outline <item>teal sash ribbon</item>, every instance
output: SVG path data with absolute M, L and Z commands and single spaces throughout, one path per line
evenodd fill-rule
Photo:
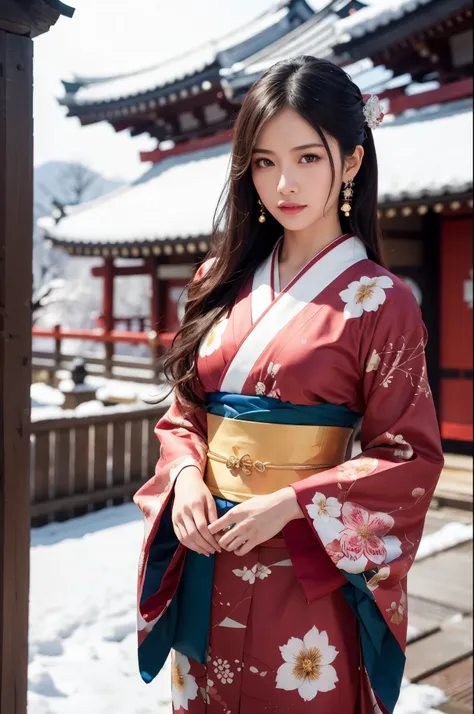
M 163 666 L 172 648 L 203 665 L 206 661 L 211 607 L 214 555 L 208 558 L 188 550 L 178 589 L 165 613 L 139 648 L 139 665 L 141 675 L 145 682 L 151 682 Z M 348 581 L 341 589 L 358 620 L 363 659 L 372 687 L 383 706 L 391 713 L 398 699 L 405 662 L 405 656 L 396 639 L 386 624 L 375 602 L 373 594 L 368 588 L 363 574 L 355 575 L 341 571 Z M 208 394 L 208 412 L 223 417 L 240 420 L 278 424 L 348 427 L 353 429 L 363 416 L 344 405 L 323 404 L 317 405 L 296 405 L 269 397 L 219 393 Z M 145 601 L 159 590 L 162 579 L 178 546 L 171 522 L 171 503 L 165 511 L 150 551 L 141 602 Z M 222 516 L 237 504 L 216 497 L 218 515 Z

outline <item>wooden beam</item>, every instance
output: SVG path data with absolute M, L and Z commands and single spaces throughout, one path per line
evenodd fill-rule
M 0 432 L 0 711 L 10 714 L 25 714 L 27 692 L 30 513 L 29 508 L 29 454 L 31 359 L 31 304 L 33 172 L 32 135 L 32 67 L 33 45 L 31 40 L 0 30 L 0 336 L 0 391 L 1 409 Z M 2 0 L 2 14 L 5 7 Z
M 32 38 L 45 33 L 56 23 L 61 14 L 72 18 L 74 11 L 70 6 L 63 3 L 59 0 L 1 0 L 0 11 L 0 29 L 19 35 Z
M 149 268 L 147 265 L 133 266 L 117 266 L 113 265 L 113 276 L 118 277 L 144 275 L 149 275 Z M 97 277 L 104 278 L 106 273 L 104 266 L 99 266 L 92 268 L 91 273 L 93 277 Z
M 393 46 L 403 40 L 426 30 L 468 5 L 467 0 L 438 0 L 418 8 L 416 11 L 408 12 L 400 18 L 363 35 L 359 38 L 354 38 L 335 47 L 334 50 L 337 55 L 343 56 L 349 54 L 351 63 L 367 57 L 372 58 L 384 50 Z
M 198 139 L 191 140 L 178 144 L 173 148 L 166 151 L 162 151 L 158 148 L 151 151 L 139 153 L 141 161 L 146 162 L 150 161 L 155 164 L 165 159 L 173 156 L 177 156 L 191 152 L 216 146 L 226 143 L 231 142 L 233 138 L 233 128 L 213 135 Z
M 451 83 L 442 85 L 438 88 L 433 90 L 413 95 L 400 94 L 398 97 L 392 94 L 389 100 L 390 103 L 389 114 L 397 115 L 409 109 L 419 109 L 426 106 L 437 104 L 447 103 L 466 98 L 472 97 L 473 91 L 473 78 L 466 78 Z M 380 97 L 384 98 L 386 94 L 381 94 Z

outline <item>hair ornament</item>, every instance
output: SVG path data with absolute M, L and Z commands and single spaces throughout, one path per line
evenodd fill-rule
M 382 104 L 378 96 L 366 94 L 362 96 L 364 104 L 363 112 L 367 126 L 372 130 L 376 129 L 383 121 L 384 115 Z

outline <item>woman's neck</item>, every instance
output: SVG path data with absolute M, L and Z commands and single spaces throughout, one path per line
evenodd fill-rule
M 320 222 L 315 226 L 310 226 L 306 229 L 301 231 L 293 231 L 285 230 L 280 253 L 280 266 L 285 266 L 287 270 L 296 272 L 304 266 L 315 255 L 340 236 L 343 232 L 337 216 L 332 222 L 326 221 Z

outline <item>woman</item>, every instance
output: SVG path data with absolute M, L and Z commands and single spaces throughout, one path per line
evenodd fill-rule
M 173 707 L 180 714 L 285 714 L 364 714 L 393 711 L 402 679 L 407 627 L 406 576 L 420 542 L 425 515 L 443 464 L 436 418 L 425 368 L 426 333 L 417 304 L 408 287 L 383 267 L 377 212 L 377 164 L 372 132 L 383 118 L 376 96 L 367 101 L 343 70 L 324 60 L 306 57 L 275 64 L 250 89 L 237 118 L 227 199 L 216 225 L 211 256 L 200 268 L 190 288 L 185 318 L 166 362 L 177 399 L 155 429 L 162 449 L 155 475 L 134 497 L 146 517 L 146 530 L 139 575 L 139 656 L 141 676 L 148 682 L 159 672 L 172 648 Z M 351 459 L 353 431 L 362 417 L 361 455 Z

